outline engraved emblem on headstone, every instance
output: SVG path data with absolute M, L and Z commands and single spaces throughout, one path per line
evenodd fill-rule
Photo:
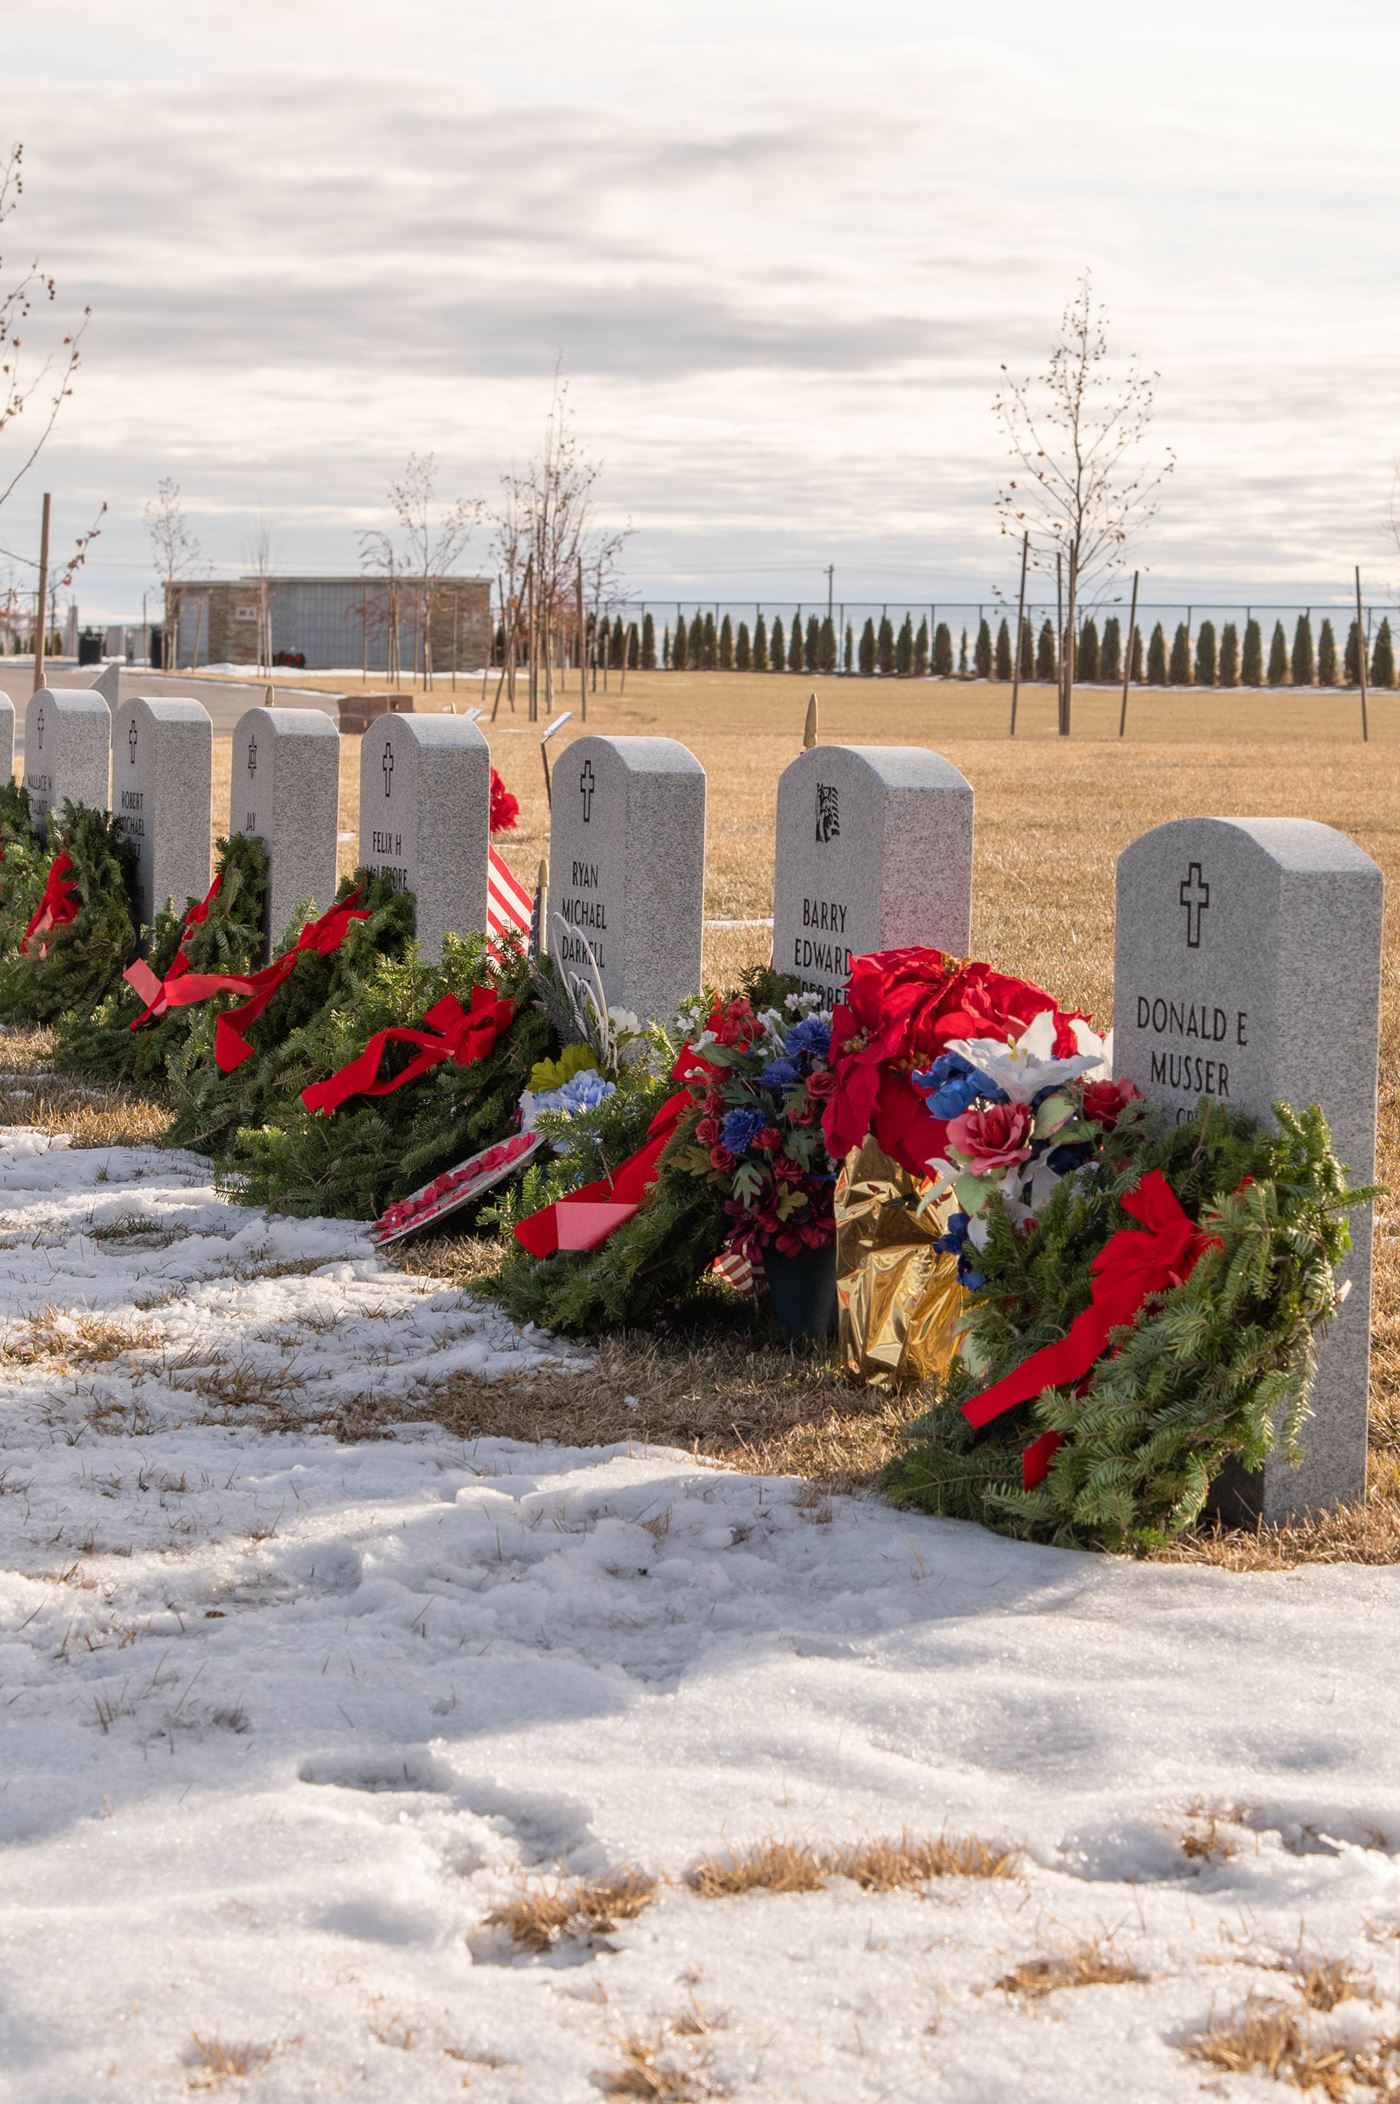
M 130 726 L 128 737 L 130 756 L 130 764 L 135 767 L 137 755 L 138 730 L 134 719 Z
M 591 806 L 595 785 L 595 778 L 590 759 L 585 764 L 580 776 L 580 788 L 583 799 L 583 819 L 586 824 L 591 821 Z
M 42 704 L 38 712 L 36 721 L 38 734 L 37 743 L 42 749 L 45 721 L 45 713 Z
M 1192 862 L 1186 879 L 1180 885 L 1179 897 L 1187 915 L 1187 946 L 1192 949 L 1199 949 L 1201 940 L 1201 916 L 1210 906 L 1210 886 L 1202 880 L 1201 864 Z
M 815 836 L 817 843 L 824 844 L 840 836 L 839 799 L 837 785 L 818 782 L 816 786 L 816 829 Z
M 391 794 L 391 780 L 394 767 L 394 760 L 392 746 L 386 742 L 381 763 L 384 782 L 384 792 L 387 800 Z
M 250 776 L 255 775 L 257 762 L 257 743 L 255 735 L 249 739 L 247 764 Z

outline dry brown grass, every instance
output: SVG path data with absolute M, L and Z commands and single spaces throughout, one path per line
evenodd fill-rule
M 0 1029 L 0 1125 L 28 1126 L 44 1132 L 69 1134 L 76 1147 L 98 1147 L 160 1143 L 172 1122 L 168 1109 L 134 1092 L 88 1083 L 77 1077 L 55 1073 L 49 1066 L 53 1034 L 45 1029 Z
M 503 1927 L 518 1948 L 539 1955 L 566 1941 L 585 1942 L 612 1934 L 620 1922 L 636 1918 L 655 1898 L 658 1880 L 635 1868 L 625 1867 L 596 1878 L 533 1883 L 492 1910 L 485 1918 L 485 1928 Z
M 1187 1823 L 1180 1837 L 1181 1851 L 1188 1861 L 1206 1863 L 1231 1860 L 1238 1852 L 1238 1839 L 1228 1830 L 1242 1823 L 1244 1815 L 1239 1807 L 1207 1805 L 1198 1801 L 1187 1809 Z
M 1015 1876 L 1017 1852 L 976 1838 L 945 1835 L 930 1839 L 902 1835 L 834 1847 L 767 1839 L 736 1851 L 699 1857 L 686 1872 L 686 1884 L 701 1897 L 719 1899 L 752 1892 L 797 1893 L 821 1890 L 832 1877 L 847 1878 L 866 1891 L 886 1892 L 917 1888 L 947 1875 L 996 1879 Z
M 650 2036 L 639 2033 L 626 2034 L 617 2041 L 619 2065 L 596 2073 L 593 2079 L 602 2096 L 649 2101 L 649 2104 L 701 2104 L 730 2094 L 728 2087 L 715 2081 L 705 2053 L 688 2052 L 682 2061 L 672 2040 L 663 2029 Z
M 1400 2037 L 1389 2038 L 1363 2049 L 1328 2045 L 1315 2038 L 1307 2016 L 1291 2005 L 1252 1995 L 1239 2011 L 1214 2018 L 1206 2030 L 1181 2048 L 1188 2056 L 1224 2073 L 1264 2075 L 1308 2093 L 1339 2101 L 1365 2096 L 1392 2099 L 1400 2092 Z
M 261 2072 L 269 2063 L 276 2048 L 274 2044 L 265 2046 L 252 2043 L 226 2043 L 215 2036 L 206 2038 L 197 2033 L 191 2035 L 189 2058 L 193 2065 L 189 2086 L 202 2089 L 218 2087 L 228 2080 L 243 2080 Z
M 108 1363 L 131 1352 L 159 1348 L 160 1334 L 148 1325 L 126 1325 L 100 1314 L 62 1317 L 51 1307 L 40 1317 L 0 1327 L 0 1366 L 41 1367 L 60 1374 L 74 1367 Z
M 1040 2000 L 1060 1991 L 1102 1985 L 1143 1984 L 1150 1977 L 1133 1963 L 1115 1957 L 1103 1938 L 1090 1938 L 1058 1954 L 1037 1956 L 1020 1964 L 997 1980 L 996 1986 L 1007 1995 L 1030 2001 Z

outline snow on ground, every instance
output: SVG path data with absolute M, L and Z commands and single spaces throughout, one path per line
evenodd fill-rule
M 436 1282 L 394 1273 L 343 1222 L 286 1222 L 221 1203 L 197 1158 L 136 1149 L 80 1152 L 13 1130 L 0 1146 L 0 2095 L 19 2104 L 160 2103 L 216 2086 L 263 2099 L 597 2100 L 601 2095 L 849 2101 L 1264 2097 L 1281 2091 L 1186 2059 L 1179 2045 L 1254 1992 L 1296 2009 L 1316 2040 L 1356 2047 L 1400 2029 L 1400 1573 L 1345 1566 L 1247 1577 L 1036 1550 L 855 1499 L 815 1500 L 796 1483 L 727 1474 L 676 1451 L 461 1442 L 426 1424 L 353 1445 L 313 1427 L 358 1398 L 417 1392 L 447 1370 L 488 1381 L 554 1350 Z M 1020 1851 L 1014 1878 L 944 1876 L 916 1890 L 873 1892 L 836 1877 L 821 1891 L 703 1898 L 683 1881 L 695 1859 L 773 1836 L 825 1846 L 899 1832 L 976 1836 Z M 637 1918 L 529 1951 L 486 1917 L 519 1895 L 628 1867 L 663 1881 Z M 997 1985 L 1021 1965 L 1089 1943 L 1143 1978 L 1028 1997 Z M 1361 1985 L 1326 2012 L 1304 2006 L 1297 1967 L 1349 1959 Z

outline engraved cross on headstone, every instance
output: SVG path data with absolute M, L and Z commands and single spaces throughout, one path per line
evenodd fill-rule
M 37 742 L 42 748 L 45 719 L 45 712 L 42 704 L 38 711 L 36 720 L 38 737 Z
M 1187 946 L 1192 949 L 1199 949 L 1201 938 L 1201 915 L 1210 905 L 1210 886 L 1202 881 L 1201 864 L 1193 861 L 1189 866 L 1188 876 L 1180 885 L 1179 898 L 1187 913 Z
M 591 803 L 595 785 L 595 778 L 590 759 L 585 764 L 580 776 L 580 787 L 583 797 L 583 821 L 589 823 L 591 815 Z
M 247 765 L 250 776 L 255 775 L 257 762 L 257 745 L 256 736 L 252 735 L 249 740 Z
M 384 789 L 386 800 L 391 794 L 391 779 L 394 766 L 394 759 L 392 746 L 386 742 L 381 762 L 384 782 Z
M 136 723 L 133 719 L 129 728 L 128 739 L 130 755 L 130 765 L 136 765 L 138 732 Z

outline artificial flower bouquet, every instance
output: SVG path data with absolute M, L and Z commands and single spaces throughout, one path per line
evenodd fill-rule
M 830 1065 L 831 1025 L 815 995 L 793 993 L 780 1008 L 759 1009 L 744 995 L 715 1006 L 705 1026 L 690 1038 L 703 1067 L 688 1084 L 700 1112 L 692 1140 L 675 1155 L 675 1166 L 684 1173 L 705 1179 L 720 1193 L 727 1227 L 726 1247 L 760 1271 L 771 1252 L 787 1257 L 829 1243 L 835 1234 L 832 1200 L 836 1171 L 827 1149 L 819 1118 L 836 1084 Z

